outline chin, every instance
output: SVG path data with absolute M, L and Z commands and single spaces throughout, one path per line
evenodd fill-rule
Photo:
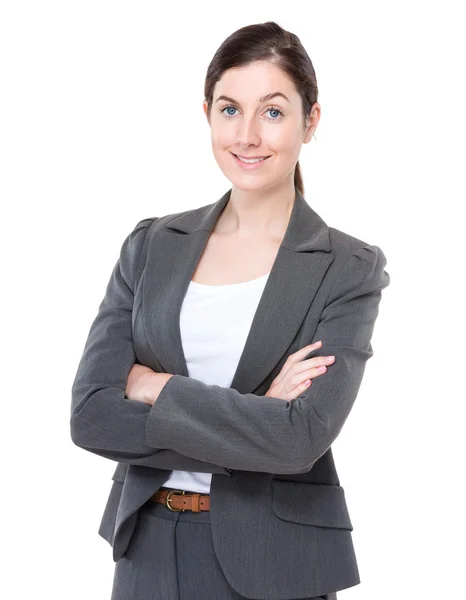
M 257 177 L 256 181 L 247 180 L 246 178 L 232 177 L 234 178 L 229 177 L 228 179 L 235 188 L 242 191 L 247 192 L 261 191 L 273 186 L 273 182 L 269 181 L 264 178 L 258 179 Z

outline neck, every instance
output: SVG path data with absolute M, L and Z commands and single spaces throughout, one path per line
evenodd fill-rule
M 273 190 L 255 190 L 251 191 L 239 189 L 233 186 L 230 197 L 218 221 L 215 229 L 216 233 L 246 237 L 261 235 L 268 236 L 282 236 L 287 227 L 293 207 L 296 195 L 294 184 L 289 185 Z

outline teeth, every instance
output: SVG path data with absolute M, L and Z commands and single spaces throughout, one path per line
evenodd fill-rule
M 239 156 L 236 157 L 243 162 L 248 163 L 252 163 L 259 162 L 265 160 L 266 157 L 255 159 L 246 159 Z

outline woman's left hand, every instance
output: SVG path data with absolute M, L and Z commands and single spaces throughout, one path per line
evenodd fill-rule
M 143 365 L 138 364 L 134 364 L 129 373 L 125 392 L 129 399 L 143 402 L 148 404 L 153 405 L 165 384 L 173 375 L 166 373 L 158 373 Z

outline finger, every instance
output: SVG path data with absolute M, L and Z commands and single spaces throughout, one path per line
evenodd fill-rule
M 315 342 L 304 347 L 293 354 L 291 356 L 296 360 L 301 360 L 306 356 L 312 351 L 322 346 L 322 340 L 318 340 L 320 341 Z
M 322 340 L 318 341 L 304 347 L 296 352 L 290 355 L 285 362 L 280 372 L 273 381 L 272 384 L 279 383 L 288 372 L 290 368 L 299 363 L 312 351 L 322 346 Z M 305 368 L 309 368 L 309 364 L 308 366 Z
M 303 361 L 299 363 L 294 366 L 296 372 L 301 372 L 307 369 L 322 366 L 329 366 L 335 363 L 335 356 L 317 356 Z
M 296 352 L 291 354 L 288 357 L 282 368 L 283 369 L 285 374 L 289 367 L 296 363 L 301 361 L 311 352 L 322 346 L 322 340 L 313 343 L 302 348 Z M 281 372 L 280 375 L 284 375 Z
M 289 395 L 288 400 L 292 400 L 295 399 L 312 385 L 312 381 L 313 380 L 309 379 L 295 387 Z
M 320 366 L 316 367 L 309 369 L 309 368 L 304 370 L 299 373 L 293 375 L 290 380 L 293 385 L 296 386 L 303 383 L 309 379 L 313 379 L 323 374 L 327 371 L 327 366 Z
M 297 383 L 303 380 L 303 373 L 306 379 L 311 376 L 315 376 L 315 369 L 324 366 L 331 366 L 335 360 L 335 356 L 318 356 L 290 365 L 290 366 L 285 374 L 293 379 Z M 307 374 L 311 372 L 311 375 Z

